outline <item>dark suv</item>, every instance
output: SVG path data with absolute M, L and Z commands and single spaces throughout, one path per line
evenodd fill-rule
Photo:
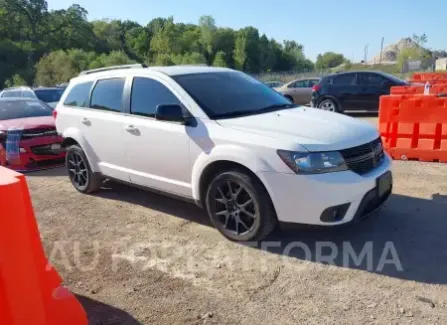
M 379 100 L 380 96 L 389 94 L 391 86 L 406 85 L 409 83 L 394 76 L 382 72 L 372 71 L 361 71 L 357 72 L 346 72 L 333 74 L 322 78 L 319 83 L 313 86 L 311 102 L 312 107 L 314 107 L 330 111 L 339 112 L 346 110 L 368 110 L 377 111 L 379 107 Z

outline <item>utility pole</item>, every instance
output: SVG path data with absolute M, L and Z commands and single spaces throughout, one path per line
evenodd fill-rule
M 380 65 L 382 62 L 382 57 L 383 49 L 384 41 L 384 37 L 382 37 L 381 44 L 380 56 L 379 63 Z
M 366 44 L 364 50 L 364 61 L 365 65 L 367 63 L 368 51 L 368 44 Z

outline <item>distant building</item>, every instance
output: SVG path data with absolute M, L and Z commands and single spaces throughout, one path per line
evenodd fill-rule
M 447 58 L 443 58 L 436 60 L 436 64 L 435 68 L 437 72 L 438 71 L 447 70 Z

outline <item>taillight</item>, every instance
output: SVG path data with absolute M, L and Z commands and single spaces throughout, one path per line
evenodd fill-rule
M 312 91 L 315 91 L 316 92 L 320 90 L 321 88 L 321 86 L 317 84 L 312 87 Z
M 56 119 L 57 117 L 57 112 L 55 108 L 52 113 L 53 118 Z

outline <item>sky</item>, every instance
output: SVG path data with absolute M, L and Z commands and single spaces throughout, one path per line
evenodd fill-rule
M 279 41 L 286 40 L 294 40 L 304 45 L 305 55 L 313 61 L 319 53 L 330 51 L 341 53 L 354 62 L 363 60 L 365 49 L 368 45 L 368 61 L 380 52 L 380 45 L 383 36 L 385 45 L 396 42 L 402 38 L 425 33 L 428 39 L 426 46 L 433 50 L 447 50 L 447 21 L 446 17 L 447 7 L 447 0 L 432 0 L 428 1 L 414 0 L 376 0 L 372 1 L 356 0 L 215 0 L 48 0 L 49 9 L 65 9 L 74 3 L 81 5 L 89 12 L 88 19 L 114 19 L 133 20 L 143 25 L 147 24 L 152 18 L 173 16 L 175 22 L 196 23 L 201 15 L 213 15 L 217 26 L 237 29 L 248 26 L 255 27 L 262 33 Z

